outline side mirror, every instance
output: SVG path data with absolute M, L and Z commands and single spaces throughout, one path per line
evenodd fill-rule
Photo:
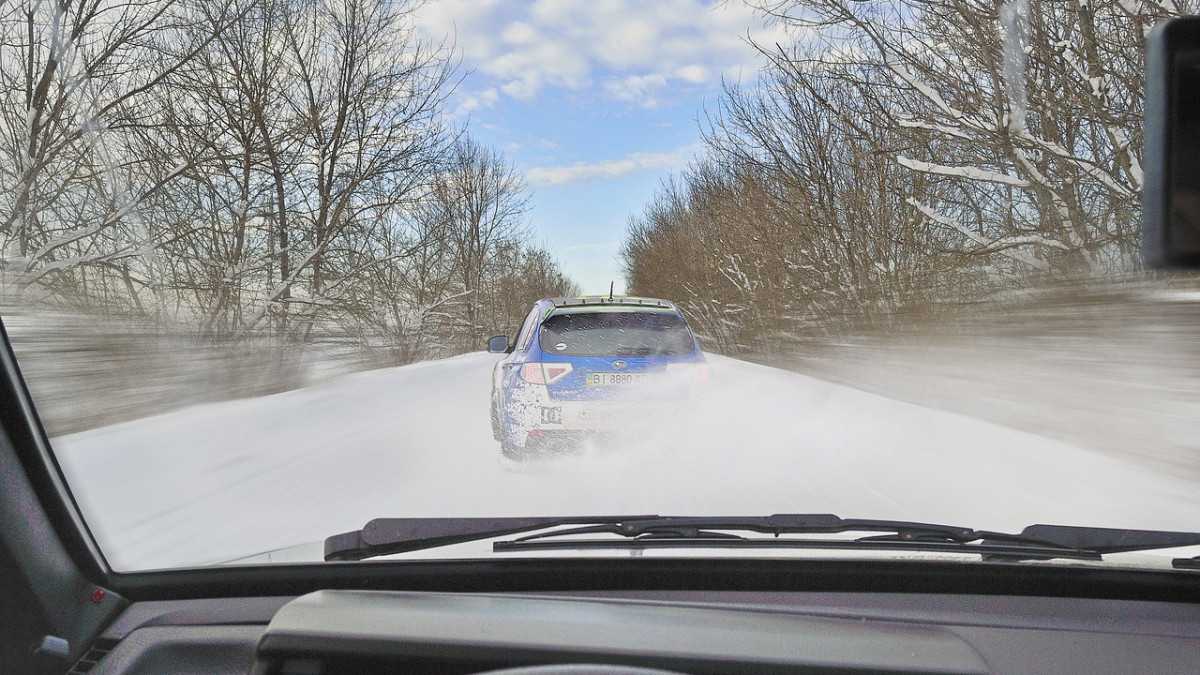
M 1143 254 L 1147 267 L 1200 269 L 1200 17 L 1181 17 L 1162 23 L 1153 30 L 1147 40 L 1143 214 Z
M 490 337 L 487 342 L 487 351 L 491 353 L 506 353 L 508 350 L 508 338 L 504 335 Z

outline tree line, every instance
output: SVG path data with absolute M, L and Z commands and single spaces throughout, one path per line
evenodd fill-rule
M 451 47 L 422 39 L 412 23 L 417 0 L 21 0 L 0 4 L 0 279 L 6 297 L 190 331 L 204 340 L 270 339 L 299 347 L 330 335 L 388 353 L 394 363 L 477 349 L 486 335 L 513 331 L 533 299 L 577 290 L 547 252 L 533 245 L 524 227 L 528 192 L 522 177 L 503 156 L 447 122 L 446 103 L 459 79 Z
M 679 299 L 713 349 L 731 352 L 771 352 L 808 340 L 896 326 L 931 316 L 968 311 L 1041 280 L 1102 276 L 1138 268 L 1144 38 L 1157 21 L 1196 10 L 1195 2 L 1165 0 L 750 0 L 762 16 L 787 28 L 788 44 L 756 44 L 765 65 L 756 82 L 726 84 L 719 102 L 703 119 L 704 152 L 688 169 L 671 179 L 630 223 L 622 253 L 629 288 L 638 293 Z

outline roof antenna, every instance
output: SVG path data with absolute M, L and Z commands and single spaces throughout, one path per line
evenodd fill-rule
M 610 286 L 609 301 L 613 301 L 613 291 L 615 282 L 614 281 L 610 281 Z

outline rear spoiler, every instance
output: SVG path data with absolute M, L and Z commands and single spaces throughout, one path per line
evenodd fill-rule
M 551 302 L 556 309 L 570 307 L 613 305 L 636 306 L 654 307 L 676 310 L 675 304 L 665 300 L 650 298 L 626 297 L 609 298 L 605 297 L 588 298 L 552 298 Z

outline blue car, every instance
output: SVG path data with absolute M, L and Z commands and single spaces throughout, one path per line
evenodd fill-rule
M 505 456 L 515 459 L 578 447 L 581 440 L 599 435 L 608 436 L 628 429 L 631 419 L 665 413 L 688 397 L 707 377 L 704 358 L 696 339 L 681 312 L 667 300 L 632 297 L 545 298 L 534 305 L 512 344 L 505 335 L 488 340 L 488 351 L 507 354 L 493 368 L 491 403 L 492 430 Z

